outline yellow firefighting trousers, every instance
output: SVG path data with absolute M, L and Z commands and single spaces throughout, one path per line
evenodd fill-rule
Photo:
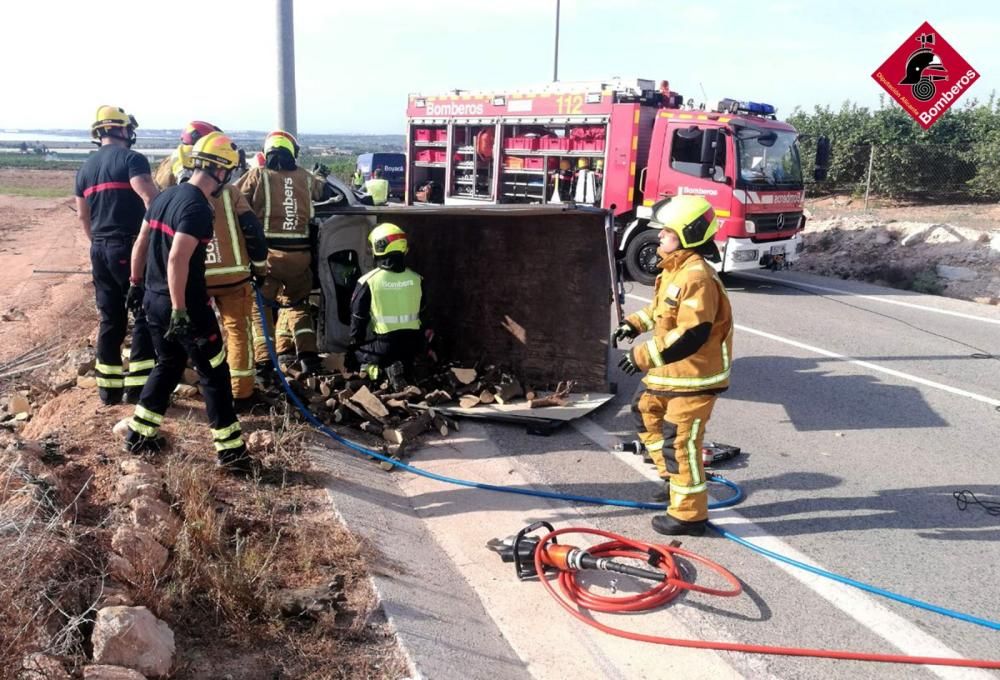
M 670 504 L 666 513 L 682 521 L 700 521 L 708 518 L 708 493 L 702 455 L 702 446 L 705 428 L 710 418 L 717 395 L 707 394 L 684 396 L 661 396 L 643 390 L 633 409 L 641 419 L 644 430 L 638 434 L 651 457 L 661 478 L 670 482 Z M 672 459 L 668 459 L 664 451 L 672 447 Z
M 220 316 L 222 329 L 224 333 L 227 361 L 229 363 L 233 397 L 239 399 L 250 397 L 253 391 L 255 374 L 253 355 L 250 348 L 253 307 L 253 296 L 250 283 L 240 285 L 207 289 L 208 293 L 214 300 Z
M 277 337 L 272 337 L 278 353 L 315 353 L 317 349 L 316 336 L 306 301 L 312 287 L 311 257 L 309 251 L 283 251 L 272 249 L 268 253 L 268 275 L 260 291 L 265 300 L 274 300 L 283 305 L 298 302 L 295 307 L 278 309 L 268 308 L 264 311 L 268 316 L 268 330 L 275 333 Z M 254 349 L 255 361 L 259 363 L 268 362 L 269 358 L 259 312 L 254 305 Z

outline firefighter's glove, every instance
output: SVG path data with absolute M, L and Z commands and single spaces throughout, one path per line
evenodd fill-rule
M 143 299 L 144 295 L 144 287 L 142 283 L 132 283 L 127 291 L 126 300 L 126 308 L 135 315 L 139 314 L 142 310 Z
M 638 336 L 638 331 L 629 324 L 630 323 L 624 322 L 612 333 L 612 344 L 616 344 L 621 341 L 626 339 L 630 341 Z
M 173 309 L 171 315 L 169 325 L 163 338 L 176 342 L 182 342 L 191 338 L 193 334 L 193 327 L 189 316 L 186 310 Z
M 254 287 L 259 289 L 263 286 L 266 276 L 266 267 L 259 267 L 251 265 L 251 276 Z
M 641 370 L 634 355 L 635 349 L 627 351 L 623 354 L 618 363 L 619 368 L 627 375 L 633 375 L 638 374 Z

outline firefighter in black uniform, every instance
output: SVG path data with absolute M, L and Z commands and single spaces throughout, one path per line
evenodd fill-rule
M 90 253 L 97 306 L 100 316 L 96 353 L 97 384 L 101 401 L 106 405 L 118 404 L 124 395 L 127 403 L 136 403 L 154 363 L 154 353 L 149 331 L 141 310 L 135 317 L 132 337 L 128 376 L 124 375 L 121 350 L 127 331 L 126 297 L 129 286 L 129 265 L 130 253 L 145 211 L 158 192 L 152 180 L 148 160 L 141 154 L 130 149 L 135 141 L 136 120 L 118 107 L 100 106 L 90 130 L 100 148 L 88 158 L 77 174 L 75 188 L 77 214 L 84 231 L 91 243 Z
M 213 237 L 213 212 L 209 197 L 220 195 L 239 161 L 238 151 L 230 138 L 217 131 L 200 139 L 192 149 L 191 159 L 194 170 L 189 180 L 164 191 L 151 205 L 132 253 L 133 286 L 138 290 L 144 286 L 143 304 L 156 349 L 157 361 L 129 424 L 125 447 L 129 452 L 158 451 L 163 441 L 158 432 L 173 391 L 179 382 L 189 357 L 198 372 L 220 467 L 239 472 L 250 472 L 251 466 L 235 412 L 230 377 L 222 335 L 208 296 L 205 274 L 206 247 Z

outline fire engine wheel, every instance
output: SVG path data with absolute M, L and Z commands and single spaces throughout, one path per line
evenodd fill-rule
M 658 234 L 655 230 L 647 229 L 636 235 L 628 245 L 625 256 L 625 267 L 631 279 L 644 285 L 653 285 L 656 277 L 659 272 L 658 264 L 661 258 L 656 252 L 659 246 Z

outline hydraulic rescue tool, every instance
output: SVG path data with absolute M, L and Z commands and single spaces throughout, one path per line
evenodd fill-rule
M 602 530 L 580 527 L 568 527 L 555 530 L 550 523 L 539 521 L 527 526 L 510 538 L 489 540 L 487 547 L 499 554 L 504 562 L 514 562 L 519 580 L 535 577 L 562 608 L 579 621 L 611 635 L 642 642 L 680 647 L 761 654 L 918 665 L 932 665 L 999 669 L 1000 660 L 935 657 L 753 644 L 725 641 L 686 639 L 640 633 L 614 627 L 596 619 L 590 612 L 635 613 L 664 607 L 685 591 L 734 598 L 742 593 L 742 584 L 732 573 L 710 559 L 680 547 L 677 541 L 669 545 L 648 543 Z M 594 585 L 579 579 L 580 570 L 607 570 L 656 582 L 640 593 L 630 589 L 606 595 L 593 591 Z M 608 540 L 585 549 L 558 543 L 556 538 L 571 533 L 600 537 Z M 695 566 L 699 579 L 706 575 L 724 580 L 728 587 L 715 588 L 688 581 L 686 577 L 692 570 L 682 568 L 677 557 Z M 611 558 L 640 560 L 650 565 L 650 569 L 623 564 Z M 531 535 L 543 527 L 548 533 Z
M 576 572 L 582 570 L 596 570 L 611 571 L 635 577 L 657 581 L 664 581 L 667 575 L 661 571 L 653 571 L 617 562 L 607 557 L 596 557 L 586 550 L 565 544 L 560 544 L 553 538 L 551 543 L 541 549 L 540 559 L 544 571 Z M 505 539 L 492 539 L 487 543 L 487 547 L 500 555 L 504 563 L 514 562 L 518 579 L 524 580 L 538 575 L 535 564 L 536 553 L 539 549 L 540 536 L 528 536 L 543 527 L 551 534 L 555 528 L 546 521 L 539 521 L 525 527 L 516 534 Z M 650 552 L 648 558 L 651 564 L 657 564 L 660 559 L 654 552 Z

